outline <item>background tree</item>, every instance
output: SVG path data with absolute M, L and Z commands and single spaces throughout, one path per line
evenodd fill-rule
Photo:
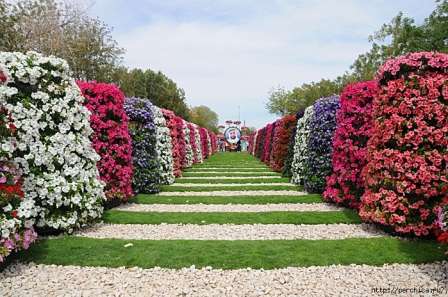
M 212 110 L 209 107 L 201 105 L 196 107 L 191 108 L 190 112 L 191 116 L 191 121 L 196 124 L 200 126 L 204 127 L 216 133 L 218 132 L 218 115 Z

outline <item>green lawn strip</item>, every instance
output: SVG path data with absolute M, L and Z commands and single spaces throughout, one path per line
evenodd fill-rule
M 176 184 L 188 183 L 207 184 L 233 184 L 256 183 L 261 183 L 259 184 L 268 183 L 289 183 L 289 179 L 287 178 L 263 178 L 237 179 L 185 179 L 179 178 L 181 179 L 176 179 Z
M 193 187 L 185 187 L 173 185 L 169 186 L 162 186 L 161 189 L 162 192 L 198 192 L 221 191 L 286 191 L 297 191 L 301 190 L 301 188 L 291 184 L 291 186 L 285 186 L 281 185 L 277 186 L 273 185 L 257 185 L 249 186 L 245 185 L 237 186 L 215 186 L 199 187 L 201 186 Z
M 202 212 L 137 212 L 114 210 L 109 210 L 104 213 L 103 218 L 104 222 L 115 224 L 160 224 L 164 223 L 171 224 L 196 224 L 200 225 L 213 224 L 236 224 L 240 225 L 245 224 L 304 224 L 308 225 L 323 224 L 359 224 L 361 221 L 357 213 L 351 210 L 320 212 L 261 212 L 257 213 L 237 212 L 210 212 L 206 213 Z
M 209 172 L 222 172 L 226 173 L 245 172 L 272 172 L 272 170 L 265 168 L 249 169 L 245 167 L 246 168 L 233 168 L 235 167 L 229 168 L 217 168 L 212 167 L 208 168 L 195 168 L 187 169 L 183 172 L 201 172 L 205 171 Z
M 227 173 L 223 172 L 217 173 L 209 173 L 211 172 L 204 173 L 190 172 L 186 172 L 182 174 L 182 176 L 187 177 L 251 177 L 256 178 L 260 176 L 281 176 L 280 174 L 273 172 L 267 172 L 247 173 L 241 172 Z
M 144 194 L 139 194 L 130 201 L 141 204 L 268 204 L 291 203 L 323 203 L 321 195 L 317 194 L 310 194 L 299 196 L 204 196 L 206 197 L 198 196 L 163 196 Z
M 160 241 L 142 240 L 99 239 L 66 236 L 66 237 L 42 240 L 31 246 L 29 250 L 20 252 L 16 257 L 22 261 L 51 265 L 66 265 L 102 267 L 137 267 L 146 268 L 159 267 L 177 269 L 194 265 L 198 268 L 209 266 L 218 269 L 237 269 L 250 267 L 254 269 L 270 269 L 290 267 L 299 267 L 362 264 L 380 266 L 386 263 L 428 263 L 446 260 L 442 247 L 434 241 L 407 241 L 394 238 L 374 238 L 331 240 L 274 240 L 252 241 L 205 241 L 183 240 L 164 240 Z M 127 243 L 133 243 L 132 247 L 124 248 Z

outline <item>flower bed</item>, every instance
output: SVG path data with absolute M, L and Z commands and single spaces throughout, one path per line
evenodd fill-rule
M 333 169 L 333 173 L 327 180 L 327 185 L 323 196 L 325 200 L 330 201 L 350 207 L 355 208 L 359 207 L 361 197 L 364 192 L 364 180 L 362 175 L 362 171 L 367 162 L 367 142 L 373 132 L 372 109 L 373 99 L 377 92 L 377 81 L 369 81 L 348 85 L 343 91 L 341 95 L 341 107 L 337 113 L 337 127 L 333 141 L 333 154 L 332 159 Z
M 262 127 L 264 128 L 258 130 L 258 134 L 256 142 L 255 152 L 255 156 L 260 159 L 262 158 L 264 150 L 264 146 L 266 135 L 266 127 Z
M 308 141 L 310 134 L 310 122 L 314 115 L 314 110 L 313 106 L 310 106 L 304 110 L 304 116 L 298 120 L 295 138 L 294 155 L 293 161 L 291 166 L 292 176 L 292 182 L 293 182 L 299 185 L 302 185 L 304 181 L 304 176 L 303 171 L 308 158 Z
M 292 137 L 292 132 L 296 127 L 297 121 L 295 115 L 287 115 L 278 121 L 276 127 L 273 141 L 271 158 L 270 162 L 270 166 L 273 170 L 278 172 L 282 172 L 284 168 L 285 160 L 287 157 L 289 144 Z
M 294 158 L 294 150 L 297 131 L 297 124 L 298 120 L 302 118 L 304 114 L 304 110 L 301 110 L 296 113 L 295 118 L 295 123 L 294 127 L 291 132 L 290 140 L 289 141 L 287 155 L 285 159 L 284 166 L 282 173 L 283 177 L 293 178 L 292 177 L 292 165 Z
M 179 153 L 179 157 L 181 166 L 181 170 L 187 167 L 187 163 L 186 154 L 187 154 L 186 139 L 184 128 L 184 120 L 181 118 L 175 115 L 174 118 L 177 138 L 175 143 L 177 144 Z
M 199 128 L 199 132 L 201 141 L 201 147 L 203 160 L 207 159 L 209 155 L 209 151 L 208 136 L 208 131 L 204 128 Z
M 32 221 L 27 221 L 21 218 L 20 219 L 19 208 L 24 196 L 21 186 L 20 172 L 17 167 L 11 162 L 6 161 L 8 154 L 0 148 L 0 155 L 1 159 L 0 164 L 0 263 L 2 263 L 6 257 L 15 251 L 27 249 L 33 241 L 38 237 L 32 226 Z M 2 142 L 10 140 L 14 136 L 16 128 L 10 120 L 7 113 L 6 109 L 2 108 L 0 111 L 0 135 Z
M 448 130 L 448 54 L 423 52 L 410 54 L 387 61 L 379 70 L 377 78 L 380 83 L 380 91 L 374 102 L 374 131 L 368 143 L 368 163 L 364 169 L 366 188 L 360 209 L 360 215 L 365 221 L 374 222 L 391 227 L 396 232 L 420 236 L 436 232 L 440 229 L 435 222 L 440 209 L 446 201 L 442 202 L 448 191 L 448 168 L 447 164 Z
M 155 193 L 159 191 L 160 173 L 159 165 L 157 161 L 156 139 L 156 127 L 154 122 L 153 107 L 151 103 L 146 99 L 134 98 L 127 98 L 124 105 L 124 108 L 130 120 L 129 125 L 129 132 L 132 138 L 132 154 L 134 171 L 133 180 L 133 188 L 136 193 Z
M 89 138 L 93 132 L 89 124 L 90 112 L 83 106 L 84 98 L 70 75 L 70 71 L 66 61 L 53 57 L 45 57 L 32 51 L 26 54 L 14 53 L 0 53 L 0 68 L 7 80 L 0 88 L 0 96 L 16 127 L 15 146 L 10 146 L 10 139 L 2 140 L 2 147 L 22 172 L 24 197 L 19 209 L 19 216 L 24 219 L 32 219 L 36 221 L 37 226 L 51 231 L 58 230 L 70 231 L 100 218 L 103 210 L 102 204 L 105 199 L 102 182 L 100 181 L 96 163 L 100 158 L 93 148 Z
M 162 110 L 154 105 L 152 105 L 152 113 L 154 118 L 154 122 L 156 131 L 156 157 L 158 168 L 159 179 L 160 184 L 165 185 L 173 184 L 175 180 L 173 166 L 172 143 L 171 132 L 167 126 L 165 118 L 163 114 Z
M 132 164 L 132 149 L 131 138 L 128 131 L 128 118 L 124 110 L 124 95 L 115 85 L 92 82 L 77 82 L 86 100 L 84 104 L 91 112 L 90 123 L 94 133 L 92 137 L 92 145 L 101 158 L 97 165 L 98 170 L 101 178 L 106 184 L 104 191 L 109 202 L 113 204 L 119 204 L 123 201 L 127 201 L 133 195 L 132 186 L 133 171 Z
M 198 126 L 194 124 L 191 125 L 194 127 L 195 140 L 196 146 L 196 154 L 195 152 L 196 158 L 196 163 L 203 163 L 202 142 L 200 134 L 200 131 Z
M 326 178 L 331 174 L 332 166 L 332 141 L 336 126 L 336 114 L 339 108 L 339 96 L 333 96 L 317 100 L 314 105 L 314 115 L 310 122 L 310 135 L 308 141 L 308 158 L 305 165 L 303 174 L 304 176 L 304 186 L 306 191 L 310 193 L 321 193 L 324 191 L 326 183 Z

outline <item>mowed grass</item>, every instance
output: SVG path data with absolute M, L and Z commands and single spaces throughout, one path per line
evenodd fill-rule
M 290 179 L 286 178 L 265 178 L 259 179 L 261 178 L 239 179 L 192 179 L 194 178 L 184 179 L 180 178 L 176 180 L 176 184 L 192 183 L 205 184 L 234 184 L 255 183 L 259 184 L 268 183 L 288 183 Z
M 103 219 L 105 223 L 118 224 L 194 224 L 198 225 L 215 224 L 235 224 L 239 225 L 244 224 L 303 224 L 307 225 L 324 224 L 360 224 L 361 221 L 357 213 L 351 210 L 320 212 L 286 212 L 282 211 L 272 212 L 260 212 L 256 213 L 240 212 L 181 212 L 137 212 L 113 210 L 104 212 Z
M 144 194 L 139 194 L 130 201 L 141 204 L 268 204 L 291 203 L 323 203 L 322 196 L 318 194 L 310 194 L 298 196 L 215 196 L 164 196 Z
M 246 168 L 248 167 L 240 168 L 235 168 L 231 167 L 227 168 L 217 167 L 206 167 L 198 168 L 194 167 L 183 171 L 186 172 L 193 172 L 202 171 L 209 172 L 207 171 L 215 172 L 213 171 L 220 172 L 232 173 L 237 172 L 270 172 L 273 171 L 266 167 L 267 168 Z
M 251 177 L 256 178 L 260 176 L 281 176 L 279 173 L 267 171 L 265 172 L 254 173 L 248 172 L 236 172 L 232 173 L 220 172 L 209 172 L 205 173 L 199 172 L 186 172 L 181 175 L 184 177 Z
M 164 241 L 104 239 L 96 239 L 77 237 L 63 237 L 59 238 L 42 240 L 27 251 L 20 253 L 18 258 L 22 261 L 43 264 L 114 267 L 133 267 L 150 268 L 154 267 L 175 268 L 189 267 L 194 264 L 197 268 L 209 266 L 224 269 L 236 269 L 250 267 L 256 269 L 273 269 L 278 268 L 358 264 L 375 265 L 382 265 L 386 263 L 426 263 L 445 260 L 444 250 L 436 242 L 421 240 L 417 241 L 409 240 L 404 241 L 394 238 L 375 238 L 335 240 L 277 240 L 255 241 L 215 241 L 169 240 Z M 132 247 L 124 248 L 127 243 L 133 243 Z
M 244 185 L 239 186 L 210 186 L 204 187 L 198 186 L 192 187 L 178 186 L 174 185 L 168 186 L 162 186 L 161 189 L 162 192 L 195 192 L 226 191 L 301 191 L 302 188 L 291 184 L 287 186 L 285 185 Z M 220 193 L 215 193 L 218 195 Z

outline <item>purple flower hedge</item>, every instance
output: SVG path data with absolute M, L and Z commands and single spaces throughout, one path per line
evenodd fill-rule
M 339 96 L 329 96 L 331 97 L 322 98 L 316 101 L 314 105 L 314 113 L 310 123 L 310 134 L 308 142 L 308 153 L 309 155 L 304 168 L 304 186 L 306 191 L 312 193 L 321 193 L 324 191 L 326 184 L 326 178 L 332 173 L 332 143 L 333 137 L 336 127 L 336 114 L 340 106 L 339 101 Z
M 156 128 L 154 122 L 154 116 L 152 110 L 152 105 L 148 100 L 137 98 L 127 98 L 124 107 L 127 114 L 130 120 L 129 127 L 129 132 L 132 138 L 133 148 L 133 164 L 134 168 L 133 187 L 135 193 L 154 193 L 159 191 L 160 170 L 159 169 L 156 147 Z

